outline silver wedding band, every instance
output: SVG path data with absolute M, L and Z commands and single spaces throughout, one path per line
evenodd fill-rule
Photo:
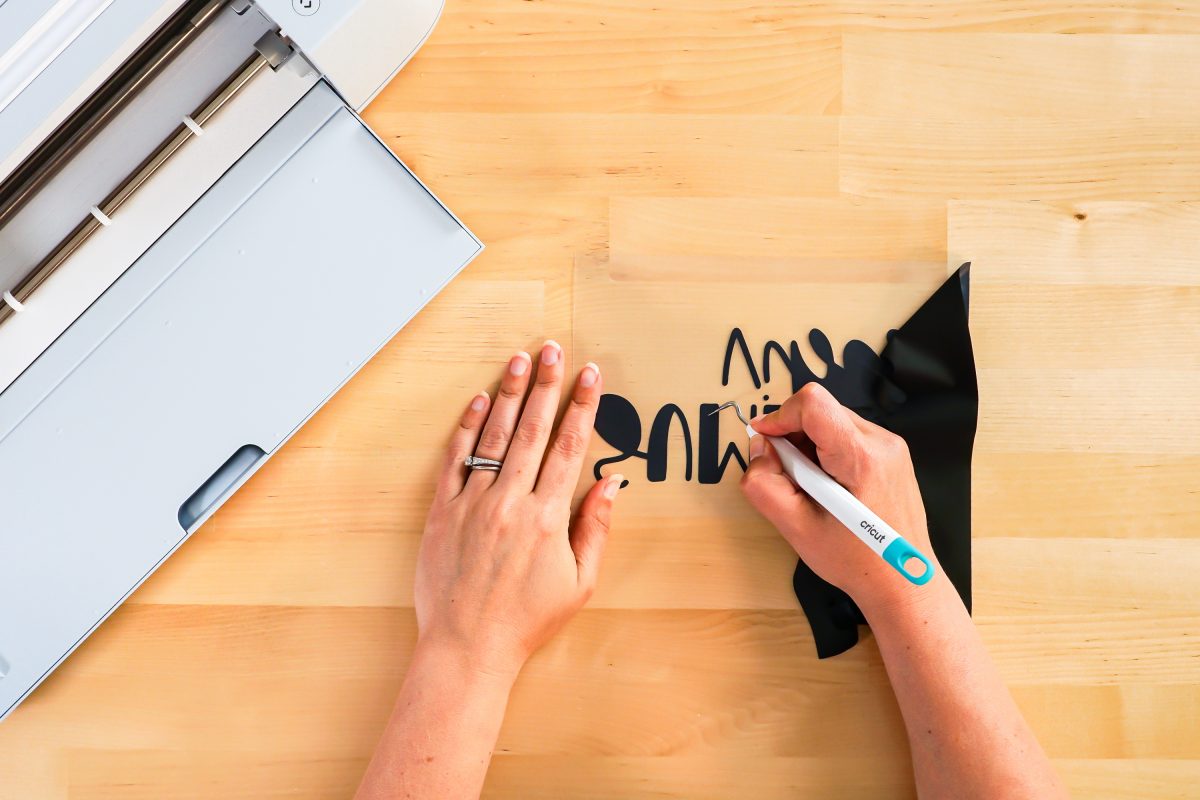
M 502 466 L 502 462 L 498 460 L 485 458 L 474 456 L 469 456 L 464 460 L 464 465 L 469 469 L 473 470 L 494 471 L 499 472 Z

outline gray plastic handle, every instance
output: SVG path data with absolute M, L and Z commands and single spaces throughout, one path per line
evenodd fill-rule
M 177 520 L 183 530 L 190 533 L 207 514 L 212 511 L 248 477 L 255 467 L 266 455 L 265 451 L 256 445 L 247 444 L 242 446 L 213 473 L 180 507 Z

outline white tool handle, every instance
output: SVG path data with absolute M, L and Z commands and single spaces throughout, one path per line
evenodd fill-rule
M 781 437 L 767 436 L 778 455 L 789 477 L 816 502 L 827 510 L 851 532 L 912 583 L 922 586 L 933 577 L 934 568 L 931 562 L 897 532 L 786 439 Z M 923 572 L 916 574 L 909 572 L 907 565 L 914 559 L 924 565 Z M 750 437 L 762 435 L 747 425 L 747 432 Z

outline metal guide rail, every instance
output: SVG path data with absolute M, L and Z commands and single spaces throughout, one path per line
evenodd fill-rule
M 192 139 L 202 135 L 208 122 L 265 67 L 280 68 L 295 52 L 276 26 L 247 0 L 192 0 L 181 7 L 0 184 L 0 324 L 22 309 L 37 288 L 99 229 L 119 222 L 117 212 L 157 170 Z

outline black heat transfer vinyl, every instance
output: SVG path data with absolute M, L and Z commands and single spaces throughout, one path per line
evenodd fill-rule
M 891 332 L 880 356 L 881 368 L 871 379 L 873 390 L 865 404 L 861 395 L 837 399 L 854 406 L 858 413 L 904 438 L 909 448 L 927 516 L 931 542 L 938 560 L 970 611 L 971 599 L 970 466 L 978 412 L 978 388 L 967 318 L 969 290 L 969 263 L 963 265 L 898 329 Z M 858 625 L 866 621 L 847 594 L 818 577 L 800 560 L 793 577 L 793 588 L 813 631 L 818 657 L 825 658 L 847 651 L 858 642 Z M 838 387 L 827 386 L 837 397 Z

